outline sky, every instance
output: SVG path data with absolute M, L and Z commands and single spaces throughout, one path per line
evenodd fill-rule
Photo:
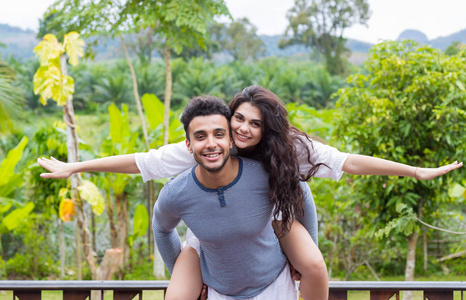
M 382 40 L 395 40 L 405 29 L 414 29 L 419 30 L 426 34 L 429 40 L 455 33 L 466 28 L 466 0 L 368 0 L 372 14 L 366 26 L 356 25 L 346 30 L 344 36 L 350 38 L 371 43 L 376 43 Z M 294 5 L 294 0 L 224 0 L 234 19 L 246 17 L 256 26 L 259 34 L 273 35 L 285 33 L 287 25 L 286 13 Z M 26 29 L 38 30 L 38 21 L 47 8 L 55 0 L 0 0 L 0 22 Z

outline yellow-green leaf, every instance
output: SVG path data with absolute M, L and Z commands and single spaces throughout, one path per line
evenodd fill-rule
M 64 40 L 64 44 L 67 55 L 68 53 L 69 59 L 69 63 L 74 66 L 78 64 L 78 57 L 83 57 L 84 53 L 83 48 L 85 44 L 83 40 L 79 38 L 80 35 L 76 32 L 73 31 L 65 35 Z
M 74 92 L 74 81 L 72 77 L 68 76 L 62 76 L 59 85 L 55 86 L 53 90 L 53 98 L 57 103 L 58 106 L 62 106 L 66 104 L 67 99 L 71 97 Z
M 48 65 L 50 60 L 58 57 L 64 52 L 64 48 L 62 44 L 58 42 L 57 38 L 52 34 L 46 34 L 41 42 L 34 48 L 34 52 L 39 59 L 41 65 Z
M 34 92 L 36 95 L 38 94 L 42 95 L 40 100 L 45 107 L 47 100 L 51 98 L 55 100 L 57 96 L 56 94 L 57 86 L 61 86 L 61 73 L 59 67 L 54 64 L 50 64 L 47 66 L 41 66 L 35 74 L 33 79 L 34 87 Z
M 105 206 L 104 198 L 103 197 L 95 184 L 90 181 L 86 180 L 83 180 L 81 185 L 78 187 L 79 193 L 82 199 L 89 203 L 92 207 L 93 212 L 97 215 L 101 215 L 103 213 Z

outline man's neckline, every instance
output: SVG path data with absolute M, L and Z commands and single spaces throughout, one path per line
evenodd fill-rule
M 216 192 L 220 190 L 221 191 L 225 190 L 233 186 L 238 182 L 242 175 L 243 167 L 243 160 L 239 157 L 234 157 L 237 159 L 238 163 L 238 171 L 236 176 L 233 181 L 224 186 L 222 186 L 215 188 L 210 188 L 206 187 L 200 182 L 195 173 L 195 168 L 196 170 L 197 165 L 192 168 L 191 171 L 192 176 L 197 185 L 203 190 L 209 192 Z

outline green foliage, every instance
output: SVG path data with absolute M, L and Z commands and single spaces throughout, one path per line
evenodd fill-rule
M 15 229 L 28 217 L 34 208 L 34 203 L 30 202 L 23 207 L 15 209 L 7 214 L 6 216 L 2 216 L 2 221 L 0 225 L 0 234 L 6 233 Z M 0 206 L 0 214 L 6 212 L 11 206 L 12 204 L 4 206 L 6 207 Z
M 177 53 L 181 53 L 184 47 L 191 47 L 196 44 L 200 46 L 205 49 L 205 42 L 209 37 L 207 29 L 215 16 L 229 15 L 228 9 L 222 0 L 198 0 L 194 1 L 172 0 L 160 2 L 156 1 L 146 1 L 132 0 L 126 3 L 122 16 L 132 20 L 137 28 L 142 28 L 153 27 L 159 35 L 161 39 L 169 41 L 170 47 Z
M 128 107 L 124 104 L 121 111 L 112 103 L 108 108 L 110 120 L 110 134 L 100 147 L 100 156 L 105 157 L 115 155 L 129 154 L 136 152 L 136 141 L 138 137 L 138 133 L 130 132 L 128 116 Z M 110 173 L 105 173 L 103 184 L 104 188 L 108 193 L 111 189 L 117 196 L 123 193 L 125 188 L 133 178 L 129 174 Z
M 13 120 L 21 117 L 21 107 L 23 103 L 24 99 L 24 95 L 20 88 L 15 85 L 16 76 L 16 72 L 5 62 L 0 58 L 0 133 L 5 133 L 9 132 L 13 130 Z
M 252 24 L 251 24 L 247 18 L 241 18 L 228 24 L 215 24 L 212 29 L 213 40 L 218 44 L 220 49 L 225 51 L 233 57 L 234 61 L 243 62 L 248 60 L 255 59 L 265 54 L 265 43 L 257 36 L 257 28 Z
M 463 84 L 466 80 L 466 54 L 462 53 L 454 57 L 447 56 L 428 46 L 419 47 L 411 41 L 381 43 L 372 49 L 363 74 L 356 74 L 349 77 L 351 87 L 342 89 L 337 93 L 338 101 L 336 106 L 342 110 L 342 116 L 337 125 L 336 136 L 354 153 L 362 153 L 416 166 L 435 167 L 457 160 L 461 161 L 466 145 L 460 137 L 465 135 L 466 121 L 466 95 Z M 411 178 L 358 176 L 353 182 L 354 191 L 367 212 L 367 226 L 371 226 L 376 230 L 380 229 L 379 236 L 386 236 L 390 240 L 410 235 L 415 231 L 419 231 L 419 225 L 415 221 L 415 217 L 423 216 L 423 220 L 431 223 L 452 199 L 447 196 L 448 185 L 462 177 L 460 171 L 428 181 L 415 180 Z
M 127 241 L 131 249 L 133 248 L 133 245 L 136 239 L 145 235 L 146 234 L 149 227 L 149 216 L 147 210 L 145 206 L 141 204 L 138 204 L 140 205 L 136 206 L 134 215 L 133 220 L 133 234 L 129 235 Z
M 0 280 L 5 280 L 6 278 L 6 264 L 4 260 L 3 260 L 1 256 L 0 259 Z
M 186 71 L 180 75 L 175 83 L 174 88 L 175 93 L 173 97 L 173 105 L 182 106 L 190 99 L 196 96 L 206 94 L 224 98 L 225 95 L 221 92 L 222 78 L 217 70 L 212 63 L 205 61 L 201 58 L 194 58 L 188 62 Z
M 385 236 L 389 237 L 392 233 L 396 235 L 401 234 L 407 236 L 411 235 L 414 230 L 415 225 L 417 220 L 417 215 L 413 212 L 412 207 L 408 207 L 405 203 L 397 203 L 396 207 L 396 211 L 400 216 L 390 221 L 385 228 L 381 229 L 376 233 L 376 237 L 380 238 Z
M 279 45 L 283 47 L 295 44 L 303 44 L 309 47 L 313 47 L 324 55 L 328 72 L 334 75 L 338 74 L 342 75 L 346 73 L 345 67 L 344 54 L 348 51 L 345 47 L 346 40 L 343 37 L 344 30 L 350 27 L 354 24 L 366 24 L 370 16 L 368 0 L 355 0 L 351 1 L 341 0 L 295 0 L 295 5 L 287 14 L 289 24 L 285 35 L 291 35 L 291 38 L 282 40 Z
M 1 162 L 0 167 L 0 199 L 3 198 L 9 197 L 14 191 L 17 188 L 22 184 L 24 180 L 22 176 L 14 171 L 16 165 L 21 158 L 24 149 L 28 141 L 28 137 L 23 137 L 18 145 L 13 149 L 9 151 L 6 158 Z
M 62 161 L 66 161 L 67 157 L 66 130 L 66 125 L 62 122 L 56 122 L 51 126 L 43 126 L 39 127 L 32 137 L 28 147 L 30 152 L 32 162 L 28 168 L 29 175 L 28 177 L 28 185 L 35 188 L 28 191 L 29 194 L 36 207 L 36 212 L 51 217 L 51 215 L 58 215 L 58 211 L 60 199 L 59 194 L 60 190 L 67 187 L 67 181 L 63 180 L 45 180 L 40 177 L 40 173 L 44 172 L 44 169 L 36 163 L 32 164 L 39 157 L 53 157 Z
M 144 108 L 149 123 L 150 135 L 149 140 L 152 141 L 150 146 L 155 148 L 163 145 L 163 119 L 164 105 L 158 98 L 158 97 L 152 94 L 146 94 L 142 96 L 142 101 Z M 169 142 L 172 143 L 178 142 L 185 139 L 185 135 L 184 130 L 178 116 L 176 116 L 170 109 L 170 113 L 169 134 L 170 138 Z
M 457 55 L 461 50 L 461 48 L 462 44 L 458 41 L 454 41 L 446 48 L 444 52 L 445 54 L 450 56 Z
M 53 250 L 50 246 L 48 227 L 46 224 L 47 220 L 43 219 L 39 216 L 36 217 L 23 219 L 20 226 L 14 231 L 14 235 L 22 237 L 23 244 L 15 252 L 13 257 L 7 260 L 6 265 L 6 271 L 9 279 L 33 279 L 37 280 L 50 278 L 51 276 L 57 278 L 59 270 L 55 261 L 55 254 Z

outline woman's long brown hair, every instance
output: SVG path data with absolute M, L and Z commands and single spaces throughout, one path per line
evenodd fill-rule
M 242 151 L 238 148 L 238 155 L 255 158 L 261 161 L 264 167 L 269 174 L 269 200 L 274 204 L 273 219 L 277 219 L 281 212 L 282 220 L 281 235 L 288 232 L 294 219 L 298 218 L 304 214 L 304 193 L 299 184 L 300 181 L 307 181 L 315 174 L 321 164 L 315 165 L 310 161 L 310 150 L 305 141 L 306 139 L 311 141 L 307 134 L 290 125 L 287 118 L 288 113 L 279 97 L 272 92 L 260 86 L 251 86 L 244 89 L 243 92 L 237 94 L 229 105 L 233 115 L 238 107 L 243 103 L 247 102 L 256 107 L 261 111 L 262 117 L 262 138 L 260 142 L 253 151 Z M 307 151 L 308 162 L 313 166 L 306 174 L 300 174 L 299 168 L 298 155 L 296 147 L 297 144 L 302 144 L 303 151 Z

